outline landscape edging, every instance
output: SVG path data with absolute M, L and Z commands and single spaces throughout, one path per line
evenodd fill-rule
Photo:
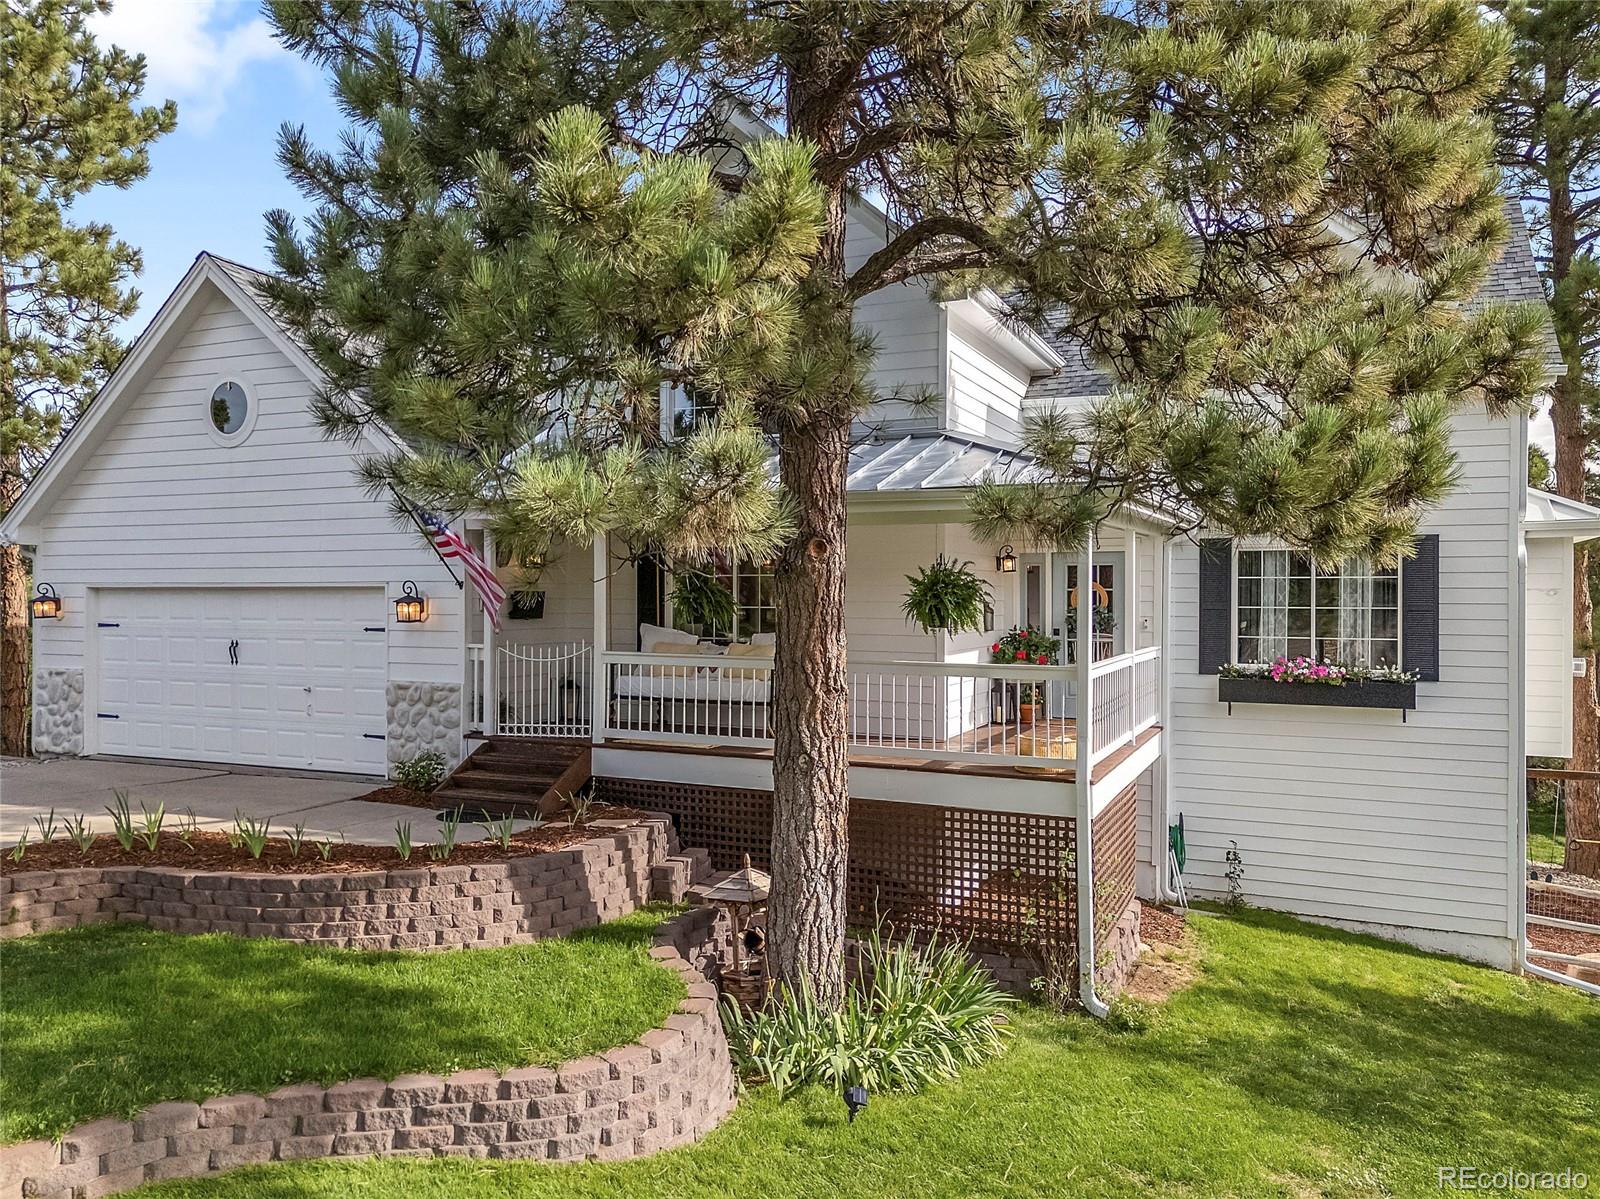
M 241 1094 L 153 1105 L 131 1120 L 103 1119 L 75 1127 L 58 1142 L 36 1141 L 0 1147 L 0 1199 L 93 1199 L 157 1180 L 194 1177 L 245 1165 L 329 1157 L 465 1157 L 563 1162 L 630 1159 L 698 1140 L 734 1107 L 735 1092 L 730 1053 L 717 1010 L 716 965 L 729 934 L 727 917 L 714 908 L 696 908 L 666 922 L 655 936 L 651 957 L 683 976 L 688 994 L 665 1023 L 625 1046 L 551 1067 L 462 1071 L 447 1076 L 407 1075 L 388 1081 L 361 1078 L 325 1088 L 311 1084 L 285 1086 L 267 1095 Z
M 666 814 L 650 813 L 634 820 L 594 822 L 604 833 L 566 848 L 495 863 L 450 866 L 449 862 L 349 873 L 283 874 L 188 870 L 169 866 L 78 867 L 54 871 L 20 872 L 0 878 L 0 939 L 94 923 L 135 922 L 168 932 L 266 937 L 337 948 L 389 950 L 495 946 L 556 936 L 621 917 L 652 900 L 681 901 L 683 890 L 704 867 L 703 854 L 678 854 L 675 829 Z

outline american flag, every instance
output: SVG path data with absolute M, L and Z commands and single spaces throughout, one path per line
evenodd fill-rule
M 500 609 L 506 598 L 506 591 L 499 582 L 492 567 L 460 536 L 452 530 L 446 522 L 434 514 L 424 512 L 419 515 L 431 537 L 436 551 L 446 560 L 453 558 L 461 561 L 465 574 L 477 593 L 487 618 L 497 633 L 501 631 Z

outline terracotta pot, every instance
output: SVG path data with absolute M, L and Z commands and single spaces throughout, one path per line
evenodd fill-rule
M 1035 710 L 1038 705 L 1031 703 L 1021 703 L 1018 708 L 1020 725 L 1025 726 L 1031 726 L 1035 720 Z

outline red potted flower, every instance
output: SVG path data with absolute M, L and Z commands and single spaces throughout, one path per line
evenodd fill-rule
M 1060 650 L 1060 640 L 1030 625 L 1026 628 L 1014 627 L 991 646 L 991 661 L 996 664 L 1041 666 L 1055 664 Z M 1044 698 L 1041 684 L 1026 682 L 1017 685 L 1018 717 L 1020 725 L 1033 725 L 1037 715 L 1037 710 Z

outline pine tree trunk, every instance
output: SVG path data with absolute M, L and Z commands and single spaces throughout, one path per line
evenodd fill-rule
M 27 755 L 30 694 L 28 588 L 20 546 L 0 546 L 0 755 L 21 757 Z M 10 314 L 4 286 L 0 286 L 0 339 L 5 342 L 5 353 L 0 355 L 0 420 L 16 417 L 17 397 L 10 343 Z M 12 451 L 0 464 L 0 514 L 9 512 L 22 490 L 20 452 Z
M 30 697 L 28 594 L 26 573 L 20 546 L 0 546 L 0 756 L 25 756 L 28 752 L 28 716 Z M 0 511 L 8 510 L 15 497 L 9 494 L 0 499 Z M 16 476 L 7 467 L 5 471 L 8 481 Z M 6 492 L 17 490 L 7 485 Z
M 1552 387 L 1556 490 L 1561 495 L 1582 501 L 1586 498 L 1587 459 L 1590 441 L 1581 394 L 1584 367 L 1577 330 L 1562 329 L 1560 323 L 1576 319 L 1571 313 L 1553 309 L 1563 349 L 1565 373 Z M 1568 767 L 1583 771 L 1600 770 L 1600 700 L 1596 686 L 1596 655 L 1591 636 L 1593 612 L 1586 547 L 1575 547 L 1573 609 L 1576 652 L 1581 652 L 1587 665 L 1583 675 L 1573 680 L 1573 753 Z M 1566 147 L 1557 139 L 1551 139 L 1546 167 L 1548 188 L 1552 276 L 1558 287 L 1570 274 L 1577 254 L 1577 227 L 1570 184 L 1573 165 L 1567 159 Z M 1566 786 L 1565 814 L 1568 838 L 1565 854 L 1565 869 L 1600 878 L 1600 787 L 1586 783 Z M 1569 82 L 1565 63 L 1552 62 L 1547 65 L 1545 88 L 1552 100 L 1563 96 Z
M 805 988 L 828 1007 L 838 1006 L 844 993 L 845 882 L 848 859 L 848 681 L 844 598 L 846 563 L 846 479 L 853 400 L 843 379 L 837 393 L 806 396 L 801 410 L 781 422 L 778 432 L 781 483 L 796 502 L 798 535 L 778 560 L 774 583 L 778 617 L 773 699 L 774 785 L 771 888 L 768 917 L 770 967 L 781 986 Z M 839 91 L 827 87 L 839 78 L 843 44 L 821 36 L 791 68 L 788 78 L 788 127 L 826 153 L 837 147 L 845 131 Z M 839 183 L 827 194 L 824 229 L 808 283 L 808 320 L 823 338 L 847 334 L 852 315 L 844 300 L 847 196 Z
M 1568 766 L 1575 771 L 1600 771 L 1600 699 L 1596 690 L 1596 650 L 1592 643 L 1593 601 L 1589 578 L 1588 547 L 1581 544 L 1574 548 L 1573 599 L 1573 626 L 1577 642 L 1574 653 L 1582 652 L 1586 666 L 1583 676 L 1573 678 L 1573 750 Z M 1567 838 L 1564 856 L 1565 870 L 1600 879 L 1600 784 L 1569 781 L 1564 788 L 1564 815 Z M 1556 430 L 1557 492 L 1579 500 L 1584 498 L 1584 453 L 1588 442 L 1582 428 L 1582 415 L 1572 374 L 1557 381 L 1552 415 Z
M 776 572 L 775 587 L 779 623 L 774 679 L 774 796 L 770 910 L 771 964 L 778 980 L 788 987 L 808 986 L 820 1002 L 836 1007 L 843 995 L 844 896 L 848 855 L 848 686 L 844 613 L 846 532 L 845 471 L 848 449 L 848 422 L 814 423 L 780 435 L 781 479 L 800 511 L 800 535 Z

